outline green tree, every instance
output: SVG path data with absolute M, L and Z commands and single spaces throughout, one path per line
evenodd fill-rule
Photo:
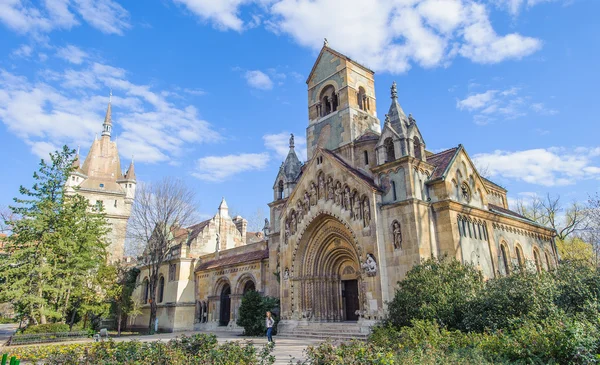
M 463 265 L 455 259 L 444 258 L 439 260 L 433 258 L 425 261 L 411 269 L 407 274 L 406 278 L 398 283 L 398 288 L 393 299 L 389 305 L 389 314 L 387 322 L 397 327 L 408 326 L 414 320 L 432 320 L 443 326 L 450 328 L 460 328 L 464 314 L 465 305 L 483 288 L 483 279 L 481 273 L 470 265 Z
M 86 199 L 74 192 L 67 191 L 66 184 L 69 175 L 73 170 L 74 152 L 64 145 L 63 150 L 50 154 L 50 162 L 41 159 L 39 170 L 33 174 L 35 181 L 31 189 L 21 186 L 19 191 L 23 197 L 14 199 L 16 206 L 10 207 L 13 217 L 20 217 L 5 222 L 11 229 L 11 233 L 4 248 L 8 255 L 0 264 L 0 302 L 9 301 L 13 303 L 20 318 L 30 320 L 32 324 L 45 323 L 49 320 L 65 320 L 66 313 L 74 304 L 73 296 L 88 286 L 100 268 L 106 261 L 106 245 L 105 236 L 108 230 L 106 220 L 102 212 L 92 212 Z
M 279 306 L 279 302 L 277 298 L 265 296 L 266 297 L 261 296 L 258 292 L 253 290 L 246 292 L 242 298 L 242 302 L 239 309 L 239 316 L 236 322 L 237 325 L 244 328 L 244 334 L 250 336 L 258 336 L 265 335 L 266 331 L 266 312 L 271 311 L 275 321 L 274 330 L 277 326 L 278 320 L 276 316 Z
M 107 297 L 109 298 L 111 305 L 111 312 L 116 318 L 118 335 L 120 336 L 123 322 L 123 319 L 135 309 L 135 303 L 132 298 L 132 294 L 137 285 L 136 279 L 140 271 L 139 269 L 125 266 L 119 262 L 110 267 L 110 275 L 112 284 L 107 290 Z

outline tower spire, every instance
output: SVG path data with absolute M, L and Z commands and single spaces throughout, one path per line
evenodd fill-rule
M 111 134 L 112 126 L 112 110 L 111 106 L 112 98 L 112 88 L 109 95 L 109 101 L 103 125 L 102 137 L 106 136 L 110 138 Z

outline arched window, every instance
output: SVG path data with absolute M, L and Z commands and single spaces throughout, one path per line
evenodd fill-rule
M 161 276 L 159 280 L 158 291 L 158 303 L 162 303 L 163 302 L 164 290 L 165 281 L 163 276 Z
M 149 297 L 149 283 L 147 277 L 143 282 L 143 303 L 148 303 Z
M 244 285 L 243 294 L 245 294 L 250 291 L 255 291 L 255 285 L 253 281 L 252 280 L 248 280 Z
M 550 260 L 547 252 L 544 253 L 546 262 L 547 270 L 550 270 L 551 266 L 550 264 Z
M 536 267 L 537 272 L 540 273 L 541 273 L 542 268 L 541 266 L 541 262 L 539 253 L 537 249 L 534 249 L 534 259 Z
M 387 138 L 384 142 L 385 149 L 386 153 L 386 162 L 390 162 L 395 160 L 395 156 L 394 145 L 392 138 Z
M 365 165 L 368 165 L 369 163 L 368 153 L 366 150 L 363 152 L 364 156 Z
M 322 115 L 320 116 L 324 116 L 332 112 L 337 110 L 338 99 L 333 86 L 329 85 L 322 91 L 320 96 Z
M 523 268 L 524 261 L 523 258 L 521 250 L 522 249 L 518 246 L 515 247 L 515 248 L 518 264 L 520 268 Z
M 457 222 L 458 226 L 459 236 L 464 236 L 464 230 L 462 224 L 462 220 L 460 216 L 457 217 Z
M 421 144 L 419 138 L 415 136 L 414 139 L 414 152 L 415 158 L 420 159 L 422 159 L 421 150 Z
M 359 90 L 357 94 L 357 101 L 359 109 L 364 110 L 368 109 L 367 108 L 366 97 L 366 93 L 364 88 L 363 87 L 359 87 Z
M 395 181 L 391 181 L 393 196 L 393 200 L 396 201 L 397 199 L 397 194 Z
M 508 275 L 510 271 L 509 270 L 509 264 L 507 250 L 505 245 L 503 244 L 501 244 L 501 254 L 503 263 L 504 273 L 506 275 Z
M 283 199 L 284 188 L 284 184 L 282 180 L 280 180 L 278 184 L 278 188 L 277 192 L 278 196 L 277 194 L 278 199 Z

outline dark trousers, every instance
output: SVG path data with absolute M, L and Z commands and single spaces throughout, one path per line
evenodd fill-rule
M 267 328 L 267 338 L 269 342 L 273 342 L 272 336 L 272 332 L 273 328 L 271 327 L 269 328 Z

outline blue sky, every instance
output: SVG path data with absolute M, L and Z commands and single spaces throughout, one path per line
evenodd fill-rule
M 109 93 L 112 87 L 114 131 L 125 167 L 134 154 L 138 181 L 154 181 L 164 176 L 179 176 L 198 192 L 198 210 L 205 215 L 213 215 L 223 195 L 234 212 L 250 217 L 260 208 L 266 216 L 276 173 L 287 151 L 288 134 L 295 133 L 301 154 L 307 122 L 306 79 L 325 37 L 331 46 L 375 70 L 377 110 L 381 120 L 389 107 L 389 86 L 396 79 L 400 104 L 416 118 L 429 150 L 439 151 L 462 143 L 478 165 L 486 167 L 489 177 L 507 188 L 512 199 L 527 199 L 534 194 L 559 193 L 565 201 L 583 201 L 600 187 L 600 150 L 597 106 L 599 94 L 600 24 L 595 18 L 600 10 L 600 2 L 593 0 L 370 0 L 173 0 L 149 1 L 83 0 L 0 0 L 0 152 L 4 158 L 0 186 L 0 206 L 9 205 L 20 184 L 30 185 L 40 157 L 63 144 L 80 145 L 83 156 L 101 127 Z

